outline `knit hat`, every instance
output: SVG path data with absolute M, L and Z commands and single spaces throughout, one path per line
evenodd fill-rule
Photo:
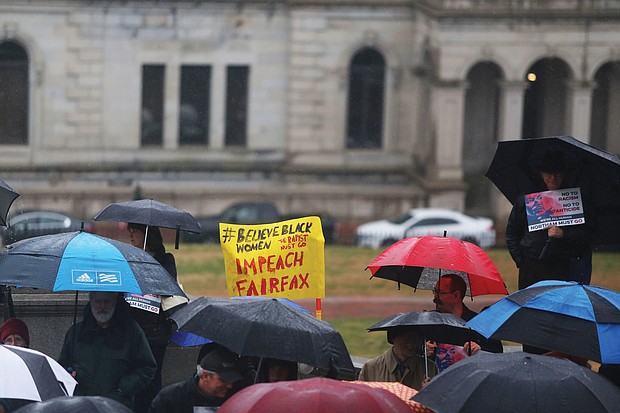
M 17 318 L 8 318 L 0 327 L 0 342 L 3 342 L 8 336 L 12 335 L 17 334 L 23 338 L 29 347 L 30 342 L 29 333 L 28 329 L 25 323 L 21 320 Z
M 562 152 L 551 150 L 547 150 L 544 155 L 542 159 L 538 162 L 536 166 L 539 171 L 549 173 L 565 173 L 568 169 L 567 162 Z

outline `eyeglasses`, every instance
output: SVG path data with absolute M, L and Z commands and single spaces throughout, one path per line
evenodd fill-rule
M 18 346 L 22 346 L 26 344 L 26 340 L 19 336 L 15 337 L 16 336 L 8 336 L 2 343 L 2 344 Z

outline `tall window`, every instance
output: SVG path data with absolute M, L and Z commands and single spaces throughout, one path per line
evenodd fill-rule
M 382 55 L 373 48 L 364 48 L 355 54 L 350 64 L 349 73 L 348 111 L 347 122 L 347 148 L 358 148 L 371 149 L 380 148 L 382 143 L 385 77 L 385 61 Z
M 569 132 L 570 121 L 567 104 L 569 94 L 568 85 L 572 77 L 570 67 L 562 60 L 558 58 L 546 58 L 538 61 L 530 67 L 524 80 L 528 80 L 528 86 L 525 93 L 522 128 L 522 138 L 529 138 L 563 135 Z
M 620 153 L 620 143 L 617 138 L 620 132 L 620 124 L 618 120 L 620 116 L 620 61 L 611 61 L 606 63 L 597 70 L 594 79 L 596 85 L 593 91 L 591 110 L 590 144 L 598 148 L 614 153 Z
M 12 41 L 0 42 L 0 144 L 23 145 L 28 144 L 28 130 L 29 62 L 28 54 L 22 46 Z
M 181 69 L 180 102 L 179 129 L 179 141 L 180 145 L 207 145 L 208 141 L 210 108 L 210 85 L 211 67 L 199 65 L 183 65 Z
M 164 84 L 165 69 L 164 65 L 143 65 L 142 70 L 142 92 L 141 115 L 141 146 L 161 146 L 163 142 Z
M 225 142 L 225 146 L 245 146 L 247 141 L 248 94 L 249 66 L 228 66 L 227 71 L 226 119 Z

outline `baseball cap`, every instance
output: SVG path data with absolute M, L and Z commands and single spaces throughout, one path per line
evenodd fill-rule
M 231 383 L 243 378 L 237 367 L 237 355 L 228 349 L 216 348 L 204 356 L 199 365 L 205 370 L 217 373 L 223 380 Z

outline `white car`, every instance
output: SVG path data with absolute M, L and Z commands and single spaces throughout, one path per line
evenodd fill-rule
M 391 245 L 400 239 L 417 236 L 432 235 L 447 236 L 467 241 L 484 248 L 489 248 L 495 245 L 496 235 L 492 219 L 481 217 L 473 217 L 453 210 L 437 208 L 416 208 L 410 210 L 402 216 L 392 220 L 380 220 L 363 224 L 358 227 L 356 233 L 356 242 L 358 246 L 365 247 L 378 248 Z

